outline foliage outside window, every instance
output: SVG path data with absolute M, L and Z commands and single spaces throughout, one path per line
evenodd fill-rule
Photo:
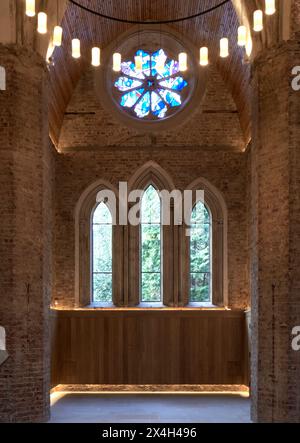
M 93 216 L 92 231 L 93 229 L 93 240 L 92 245 L 93 249 L 92 286 L 93 302 L 98 303 L 112 303 L 112 219 L 111 214 L 106 204 L 100 203 L 95 210 Z
M 194 207 L 191 218 L 190 241 L 190 302 L 195 303 L 207 303 L 211 302 L 211 217 L 206 207 L 202 202 L 198 202 Z
M 146 190 L 143 195 L 141 207 L 141 302 L 161 302 L 162 298 L 161 281 L 161 266 L 162 262 L 161 255 L 161 202 L 158 193 L 154 187 L 151 184 Z

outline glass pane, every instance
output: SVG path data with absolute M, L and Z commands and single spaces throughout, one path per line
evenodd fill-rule
M 211 266 L 211 234 L 210 215 L 206 207 L 202 202 L 198 202 L 194 208 L 191 217 L 190 242 L 190 281 L 191 285 L 190 290 L 190 302 L 211 302 L 210 274 Z
M 161 206 L 160 198 L 156 189 L 151 185 L 146 189 L 143 195 L 141 209 L 141 219 L 142 223 L 155 223 L 160 224 L 160 220 L 161 216 L 160 214 L 161 210 L 160 206 Z
M 122 106 L 130 108 L 134 106 L 140 98 L 144 92 L 144 89 L 140 89 L 138 90 L 134 90 L 123 95 L 123 96 L 120 103 L 121 105 Z
M 210 225 L 203 224 L 201 225 L 192 225 L 190 233 L 190 260 L 191 272 L 210 272 Z
M 151 109 L 153 114 L 159 118 L 164 118 L 168 109 L 166 105 L 159 95 L 157 93 L 153 92 L 151 94 Z
M 142 302 L 160 302 L 161 300 L 161 277 L 160 273 L 143 273 L 142 276 Z
M 142 261 L 142 272 L 156 272 L 160 273 L 161 267 L 161 259 L 160 236 L 160 225 L 142 225 Z
M 150 112 L 150 103 L 151 105 L 150 93 L 148 92 L 146 92 L 136 105 L 134 109 L 134 110 L 136 114 L 139 118 L 143 118 L 147 116 Z
M 206 207 L 203 203 L 199 201 L 195 206 L 192 213 L 191 220 L 191 224 L 195 224 L 210 223 L 210 215 Z
M 130 78 L 124 77 L 120 77 L 115 83 L 115 87 L 117 87 L 121 92 L 126 91 L 142 86 L 142 82 Z
M 180 95 L 174 92 L 167 90 L 161 90 L 160 88 L 159 92 L 162 97 L 166 103 L 170 105 L 172 107 L 176 107 L 181 105 L 181 99 Z
M 156 189 L 151 184 L 143 194 L 141 209 L 141 285 L 141 300 L 144 302 L 161 302 L 161 203 L 159 195 Z
M 163 81 L 159 82 L 160 86 L 161 86 L 175 90 L 180 91 L 187 86 L 187 82 L 181 77 L 174 77 L 176 78 L 171 78 L 167 80 Z
M 210 296 L 210 274 L 208 273 L 191 273 L 190 278 L 190 282 L 191 286 L 190 291 L 190 301 L 193 302 L 199 302 L 197 303 L 204 302 L 210 302 L 211 297 Z
M 112 219 L 111 214 L 108 208 L 105 203 L 100 203 L 94 211 L 93 224 L 110 224 L 112 223 Z
M 94 302 L 108 302 L 108 303 L 112 302 L 112 274 L 94 274 L 93 277 L 93 298 Z
M 94 225 L 93 230 L 93 237 L 94 241 L 93 250 L 93 272 L 112 272 L 112 230 L 111 225 Z
M 104 203 L 100 203 L 94 211 L 93 222 L 93 242 L 92 246 L 93 262 L 93 267 L 92 271 L 93 275 L 93 302 L 112 302 L 112 218 L 108 207 Z

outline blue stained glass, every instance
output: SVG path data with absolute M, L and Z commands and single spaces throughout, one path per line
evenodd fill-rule
M 174 77 L 176 78 L 171 78 L 167 80 L 161 81 L 159 84 L 160 86 L 168 88 L 175 90 L 180 91 L 187 86 L 187 82 L 181 77 Z
M 143 73 L 144 72 L 137 71 L 135 67 L 135 64 L 136 63 L 128 61 L 130 62 L 123 62 L 121 66 L 122 73 L 130 77 L 133 77 L 139 79 L 144 79 L 145 77 Z
M 115 87 L 116 87 L 121 91 L 126 91 L 142 86 L 143 83 L 140 81 L 136 80 L 126 77 L 120 77 L 115 83 Z
M 166 102 L 172 107 L 176 107 L 181 105 L 181 99 L 180 95 L 174 92 L 166 90 L 159 90 L 160 95 L 162 96 L 165 101 Z
M 136 114 L 139 118 L 143 118 L 150 114 L 150 104 L 151 102 L 150 97 L 150 93 L 148 92 L 146 92 L 142 98 L 135 107 L 134 110 Z
M 169 59 L 164 50 L 161 49 L 151 54 L 139 48 L 135 55 L 142 58 L 142 65 L 140 69 L 136 69 L 135 59 L 123 62 L 121 66 L 122 70 L 121 76 L 115 81 L 114 86 L 122 94 L 119 102 L 122 107 L 132 109 L 138 118 L 144 118 L 150 115 L 158 119 L 162 119 L 166 117 L 167 112 L 172 108 L 178 107 L 182 104 L 181 91 L 188 86 L 188 82 L 184 79 L 184 74 L 179 74 L 179 63 L 175 60 Z
M 166 63 L 167 59 L 167 57 L 165 53 L 161 48 L 160 50 L 154 53 L 153 53 L 151 61 L 151 74 L 152 76 L 161 75 L 165 70 Z
M 165 64 L 164 70 L 160 73 L 160 78 L 163 78 L 172 76 L 177 74 L 180 72 L 179 69 L 179 65 L 178 61 L 172 60 Z
M 136 90 L 129 92 L 122 97 L 121 102 L 121 106 L 128 107 L 130 108 L 134 106 L 138 100 L 142 95 L 144 93 L 144 89 L 138 89 L 140 90 Z
M 151 109 L 153 114 L 159 118 L 164 118 L 166 114 L 168 109 L 166 105 L 158 94 L 154 92 L 152 92 L 151 95 Z
M 142 50 L 140 50 L 135 54 L 142 57 L 142 69 L 144 76 L 149 76 L 150 74 L 150 54 Z

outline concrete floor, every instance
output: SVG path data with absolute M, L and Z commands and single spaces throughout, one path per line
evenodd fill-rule
M 250 423 L 250 399 L 239 395 L 219 394 L 210 395 L 202 394 L 171 394 L 115 394 L 81 393 L 59 393 L 52 394 L 51 400 L 52 406 L 51 410 L 52 416 L 50 423 Z

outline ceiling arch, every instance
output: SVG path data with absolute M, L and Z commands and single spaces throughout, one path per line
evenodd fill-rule
M 89 49 L 93 43 L 106 47 L 131 27 L 130 26 L 97 18 L 73 5 L 67 0 L 59 0 L 59 10 L 57 15 L 56 0 L 37 0 L 37 8 L 41 7 L 42 3 L 48 14 L 49 30 L 53 29 L 57 21 L 61 21 L 64 31 L 64 42 L 62 47 L 56 49 L 53 55 L 54 65 L 50 67 L 50 95 L 49 117 L 50 135 L 56 145 L 65 111 L 77 83 L 89 61 Z M 247 142 L 250 138 L 250 92 L 249 88 L 250 66 L 243 63 L 243 54 L 236 44 L 236 32 L 242 16 L 251 26 L 253 10 L 263 8 L 264 0 L 232 0 L 232 2 L 210 14 L 185 23 L 174 25 L 175 30 L 182 34 L 196 46 L 207 44 L 211 50 L 211 61 L 216 64 L 224 80 L 230 89 L 238 107 L 241 125 Z M 185 16 L 211 6 L 211 0 L 191 0 L 187 3 L 180 0 L 111 0 L 103 2 L 101 10 L 108 15 L 118 15 L 129 19 L 156 20 L 168 19 L 173 16 L 175 10 L 177 16 Z M 33 48 L 45 58 L 51 35 L 41 36 L 36 32 L 36 21 L 25 16 L 24 3 L 17 0 L 1 0 L 0 11 L 1 23 L 10 23 L 9 27 L 0 27 L 0 42 L 22 44 Z M 264 32 L 253 36 L 253 48 L 252 57 L 263 48 L 278 42 L 283 38 L 287 39 L 300 29 L 300 0 L 277 0 L 278 15 L 266 18 Z M 218 41 L 223 35 L 230 36 L 232 50 L 228 60 L 221 60 L 218 56 Z M 75 37 L 81 38 L 83 58 L 76 62 L 70 55 L 71 39 Z M 83 3 L 95 9 L 99 8 L 99 2 L 95 0 L 79 0 Z

